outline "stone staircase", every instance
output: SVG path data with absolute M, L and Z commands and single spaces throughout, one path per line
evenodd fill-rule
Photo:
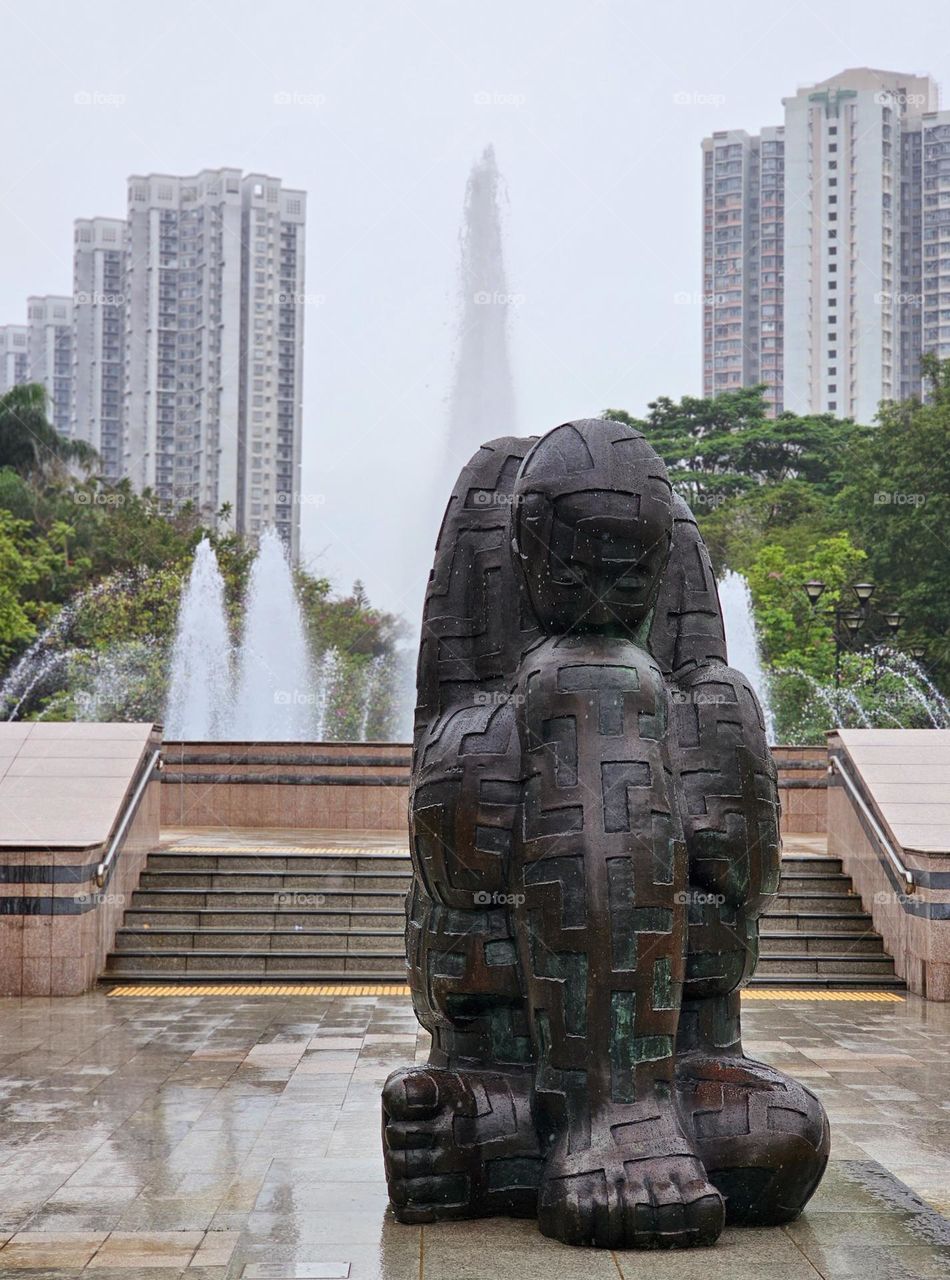
M 794 837 L 789 838 L 783 855 L 779 891 L 768 912 L 760 918 L 760 949 L 759 962 L 751 986 L 790 987 L 904 989 L 905 983 L 895 974 L 893 960 L 884 950 L 880 935 L 873 930 L 871 917 L 853 888 L 851 878 L 843 873 L 840 859 L 813 853 L 795 853 Z
M 403 951 L 403 901 L 410 874 L 409 852 L 383 837 L 316 839 L 306 847 L 276 840 L 256 842 L 206 836 L 151 852 L 107 962 L 103 980 L 168 981 L 179 983 L 304 981 L 405 982 Z M 760 962 L 753 982 L 758 985 L 801 987 L 904 987 L 837 859 L 794 853 L 783 858 L 782 884 L 772 911 L 762 920 Z
M 220 842 L 152 852 L 106 966 L 105 979 L 164 979 L 189 983 L 229 981 L 406 981 L 403 954 L 404 898 L 410 875 L 409 852 L 377 837 L 315 844 L 309 850 Z

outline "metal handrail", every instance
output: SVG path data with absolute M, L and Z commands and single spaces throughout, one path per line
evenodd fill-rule
M 110 841 L 105 856 L 96 868 L 95 881 L 100 888 L 104 885 L 109 869 L 117 854 L 119 847 L 136 812 L 140 801 L 146 787 L 162 766 L 160 748 L 155 748 L 132 795 L 124 808 L 121 820 Z
M 842 758 L 836 754 L 832 754 L 829 759 L 829 772 L 838 772 L 850 793 L 851 797 L 860 809 L 874 833 L 880 845 L 898 873 L 909 887 L 909 891 L 913 892 L 915 885 L 913 874 L 903 863 L 873 812 L 865 801 Z

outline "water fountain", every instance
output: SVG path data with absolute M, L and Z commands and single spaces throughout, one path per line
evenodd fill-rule
M 823 681 L 798 667 L 777 669 L 772 673 L 777 688 L 784 690 L 784 699 L 797 709 L 797 723 L 786 725 L 785 739 L 792 741 L 822 741 L 826 731 L 833 728 L 950 728 L 950 705 L 916 661 L 890 646 L 880 645 L 865 651 L 846 655 L 843 660 L 841 682 Z M 794 694 L 795 683 L 802 684 L 807 692 L 804 696 Z
M 232 657 L 225 602 L 225 586 L 212 545 L 206 537 L 198 545 L 190 574 L 183 588 L 176 636 L 172 653 L 165 727 L 168 738 L 190 740 L 213 739 L 223 737 L 233 717 L 231 678 Z
M 237 674 L 233 713 L 229 725 L 229 736 L 236 740 L 278 740 L 299 741 L 315 738 L 315 711 L 318 701 L 312 660 L 290 569 L 280 537 L 270 528 L 261 536 L 259 550 L 252 566 L 248 586 L 243 632 L 237 660 Z
M 515 433 L 515 400 L 509 353 L 508 310 L 512 303 L 504 263 L 500 204 L 502 185 L 492 146 L 488 146 L 471 170 L 466 189 L 460 238 L 460 304 L 457 354 L 449 405 L 447 466 L 453 483 L 458 469 L 487 438 Z M 445 488 L 440 479 L 440 495 Z
M 443 514 L 446 493 L 453 485 L 460 469 L 487 439 L 516 432 L 516 407 L 509 346 L 509 310 L 518 300 L 510 291 L 505 267 L 501 207 L 505 189 L 491 144 L 473 164 L 466 183 L 459 234 L 458 293 L 456 337 L 450 383 L 444 452 L 436 462 L 427 495 L 413 517 L 413 526 L 404 540 L 410 563 L 425 564 L 429 560 Z M 399 740 L 412 739 L 416 694 L 416 658 L 418 651 L 418 617 L 421 612 L 425 573 L 413 571 L 419 598 L 410 598 L 408 612 L 412 627 L 387 674 L 394 707 L 393 720 Z
M 749 586 L 743 575 L 729 570 L 718 584 L 726 637 L 727 652 L 730 665 L 746 676 L 755 691 L 762 708 L 768 741 L 775 743 L 775 725 L 767 677 L 762 663 Z
M 248 580 L 240 644 L 232 643 L 223 579 L 213 547 L 207 537 L 199 543 L 181 593 L 174 639 L 170 646 L 160 637 L 116 640 L 100 648 L 84 639 L 90 613 L 102 601 L 126 603 L 142 585 L 143 572 L 117 574 L 76 597 L 36 639 L 0 683 L 0 719 L 163 720 L 167 740 L 313 741 L 363 738 L 370 733 L 391 738 L 392 704 L 397 692 L 390 686 L 389 660 L 345 658 L 330 646 L 314 662 L 291 571 L 278 535 L 272 530 L 264 533 Z
M 76 596 L 72 602 L 61 609 L 51 624 L 44 629 L 16 662 L 0 684 L 0 719 L 17 720 L 33 699 L 55 685 L 56 680 L 81 652 L 70 641 L 72 629 L 84 610 L 95 606 L 98 600 L 120 594 L 129 588 L 138 576 L 134 573 L 124 573 L 111 576 Z

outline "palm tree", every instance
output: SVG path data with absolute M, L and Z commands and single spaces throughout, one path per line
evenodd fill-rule
M 50 422 L 47 413 L 48 398 L 45 388 L 40 383 L 25 383 L 13 387 L 0 397 L 0 467 L 9 467 L 22 476 L 50 475 L 67 469 L 72 464 L 87 472 L 91 471 L 99 459 L 96 450 L 85 441 L 71 440 L 61 435 Z

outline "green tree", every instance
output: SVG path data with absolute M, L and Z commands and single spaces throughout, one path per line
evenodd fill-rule
M 950 677 L 950 412 L 950 363 L 925 355 L 924 366 L 928 389 L 927 401 L 912 400 L 882 405 L 877 426 L 853 443 L 845 458 L 846 482 L 838 503 L 854 539 L 866 550 L 868 574 L 906 615 L 903 635 L 923 642 L 938 677 L 945 683 Z
M 28 521 L 18 519 L 11 513 L 0 508 L 0 661 L 7 661 L 31 642 L 37 633 L 37 623 L 43 619 L 43 610 L 33 597 L 37 584 L 56 578 L 61 568 L 61 553 L 53 541 L 36 537 Z
M 785 412 L 770 420 L 763 385 L 727 392 L 710 400 L 684 396 L 678 403 L 664 396 L 649 404 L 646 419 L 637 420 L 623 410 L 607 409 L 602 417 L 619 420 L 642 431 L 667 463 L 674 486 L 691 505 L 701 510 L 754 491 L 763 485 L 774 486 L 798 480 L 824 494 L 836 493 L 842 482 L 842 451 L 854 437 L 865 433 L 866 429 L 828 414 L 801 416 Z
M 861 573 L 866 557 L 862 550 L 854 546 L 846 532 L 815 541 L 807 556 L 791 557 L 784 546 L 772 544 L 761 545 L 748 567 L 747 575 L 765 662 L 774 667 L 795 667 L 820 680 L 827 680 L 833 675 L 835 662 L 834 622 L 831 612 L 840 601 L 843 589 Z M 803 585 L 811 579 L 821 579 L 827 588 L 816 607 L 809 602 Z
M 22 475 L 53 474 L 66 469 L 72 464 L 89 471 L 99 459 L 96 452 L 88 443 L 65 439 L 48 420 L 48 398 L 45 388 L 39 382 L 16 385 L 0 397 L 0 467 L 8 467 Z

